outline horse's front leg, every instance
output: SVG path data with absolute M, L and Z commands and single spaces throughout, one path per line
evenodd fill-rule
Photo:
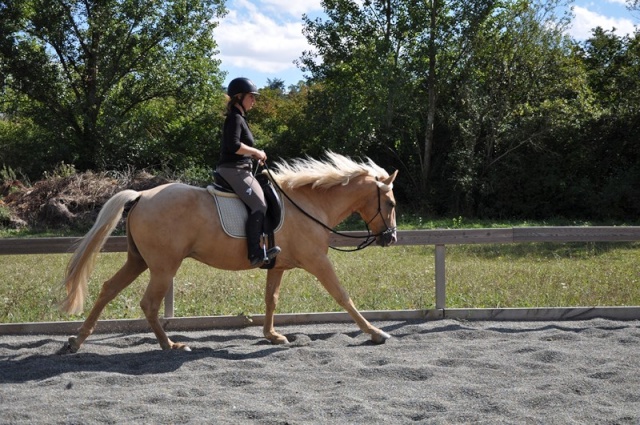
M 267 273 L 267 281 L 265 295 L 265 306 L 266 306 L 263 330 L 265 338 L 272 342 L 274 344 L 285 344 L 289 342 L 285 336 L 275 331 L 274 324 L 274 316 L 279 296 L 280 287 L 284 271 L 275 269 L 270 269 Z
M 323 286 L 329 293 L 351 316 L 362 331 L 370 335 L 373 343 L 377 344 L 381 344 L 391 337 L 389 334 L 370 324 L 360 313 L 357 309 L 346 291 L 342 286 L 329 259 L 326 256 L 323 260 L 318 260 L 310 267 L 305 267 L 305 269 L 317 277 Z

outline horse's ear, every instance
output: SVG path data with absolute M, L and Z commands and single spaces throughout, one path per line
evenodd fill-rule
M 391 185 L 395 179 L 398 173 L 398 170 L 396 170 L 396 171 L 386 179 L 382 181 L 383 183 L 387 185 Z

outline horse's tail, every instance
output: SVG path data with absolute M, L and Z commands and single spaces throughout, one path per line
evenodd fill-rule
M 82 312 L 85 297 L 87 293 L 87 285 L 88 279 L 94 268 L 97 255 L 100 251 L 120 220 L 126 204 L 139 198 L 140 193 L 133 190 L 125 190 L 116 194 L 107 201 L 102 208 L 93 226 L 80 242 L 68 264 L 66 270 L 64 283 L 67 291 L 67 297 L 59 304 L 62 310 L 70 314 L 77 314 Z

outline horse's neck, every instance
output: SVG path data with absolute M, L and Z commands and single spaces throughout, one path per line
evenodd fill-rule
M 329 227 L 335 227 L 343 221 L 359 208 L 362 201 L 363 195 L 362 187 L 354 182 L 351 182 L 345 186 L 338 185 L 325 190 L 314 189 L 308 188 L 307 199 L 315 211 L 315 218 L 322 219 Z M 321 218 L 320 215 L 325 216 Z

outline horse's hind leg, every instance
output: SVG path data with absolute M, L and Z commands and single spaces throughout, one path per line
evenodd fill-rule
M 80 347 L 87 337 L 91 335 L 95 328 L 96 323 L 101 313 L 107 304 L 111 301 L 125 288 L 129 285 L 143 272 L 147 269 L 147 265 L 142 258 L 134 254 L 129 254 L 126 262 L 111 279 L 104 282 L 100 293 L 90 313 L 80 329 L 77 336 L 69 338 L 69 351 L 76 352 Z
M 160 345 L 163 350 L 176 349 L 190 351 L 190 348 L 184 344 L 172 342 L 168 337 L 159 320 L 158 315 L 161 303 L 172 283 L 175 273 L 159 273 L 152 270 L 149 284 L 140 303 L 141 308 L 144 312 L 145 316 L 157 338 Z

